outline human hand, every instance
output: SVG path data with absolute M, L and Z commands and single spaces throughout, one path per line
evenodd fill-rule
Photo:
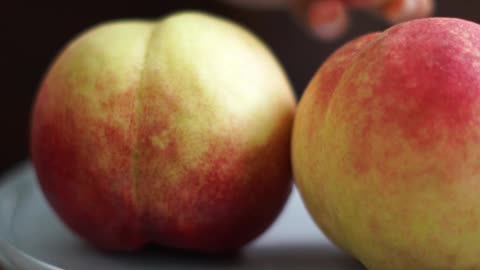
M 391 23 L 397 23 L 409 20 L 428 16 L 432 14 L 434 10 L 435 0 L 225 0 L 240 6 L 255 8 L 265 8 L 269 9 L 276 8 L 287 8 L 291 10 L 300 21 L 306 25 L 317 38 L 324 40 L 334 40 L 343 34 L 348 28 L 350 21 L 348 10 L 353 9 L 362 9 L 381 16 Z

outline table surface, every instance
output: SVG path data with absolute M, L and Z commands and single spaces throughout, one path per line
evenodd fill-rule
M 189 269 L 193 268 L 210 269 L 302 269 L 357 270 L 364 269 L 359 263 L 332 245 L 320 232 L 310 218 L 303 205 L 298 192 L 294 190 L 283 212 L 270 229 L 240 253 L 233 256 L 217 257 L 209 257 L 158 248 L 151 248 L 132 254 L 107 254 L 91 248 L 68 230 L 50 209 L 38 187 L 34 172 L 30 163 L 25 163 L 5 175 L 6 180 L 0 184 L 0 259 L 7 251 L 9 261 L 16 263 L 14 269 L 79 269 L 124 270 L 143 269 Z M 49 264 L 39 266 L 43 261 Z M 60 268 L 50 267 L 54 265 Z

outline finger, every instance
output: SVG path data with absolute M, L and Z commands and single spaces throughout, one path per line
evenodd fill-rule
M 381 6 L 380 11 L 385 18 L 392 23 L 397 23 L 413 19 L 419 18 L 426 17 L 432 14 L 434 9 L 434 4 L 433 0 L 391 0 L 382 7 Z
M 308 27 L 317 38 L 327 41 L 331 41 L 339 37 L 347 30 L 349 23 L 349 17 L 345 5 L 342 0 L 317 0 L 312 2 L 307 6 L 306 13 L 306 19 Z
M 416 0 L 391 0 L 383 6 L 380 10 L 381 14 L 389 21 L 392 23 L 396 23 L 408 20 L 408 19 L 416 10 Z
M 435 1 L 433 0 L 417 0 L 418 4 L 416 13 L 413 14 L 414 18 L 421 18 L 430 16 L 434 13 L 435 7 Z
M 344 1 L 347 5 L 348 6 L 354 8 L 358 8 L 365 9 L 375 7 L 379 7 L 389 1 L 387 0 L 344 0 Z

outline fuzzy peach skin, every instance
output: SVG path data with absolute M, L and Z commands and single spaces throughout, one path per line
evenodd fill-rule
M 282 209 L 291 189 L 290 138 L 294 112 L 295 100 L 290 84 L 279 64 L 267 48 L 248 31 L 226 20 L 196 12 L 181 12 L 156 21 L 126 20 L 102 24 L 87 31 L 70 43 L 53 63 L 41 86 L 34 108 L 31 141 L 32 156 L 40 184 L 49 202 L 67 225 L 74 231 L 97 247 L 110 250 L 134 250 L 151 243 L 170 247 L 208 252 L 221 252 L 239 248 L 263 232 L 273 221 Z
M 384 32 L 367 35 L 351 42 L 333 54 L 316 73 L 300 101 L 294 124 L 292 150 L 294 176 L 307 208 L 319 226 L 332 241 L 357 258 L 370 270 L 401 270 L 480 269 L 480 26 L 472 22 L 449 18 L 433 18 L 417 20 L 397 25 Z

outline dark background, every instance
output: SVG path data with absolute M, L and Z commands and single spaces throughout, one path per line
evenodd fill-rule
M 353 23 L 348 35 L 334 43 L 321 43 L 310 36 L 298 26 L 286 12 L 276 11 L 255 11 L 237 8 L 218 1 L 171 1 L 157 0 L 149 3 L 135 2 L 125 3 L 114 1 L 99 1 L 99 3 L 66 1 L 62 4 L 48 5 L 41 0 L 9 7 L 3 4 L 0 10 L 1 31 L 0 36 L 1 67 L 0 112 L 0 173 L 20 161 L 28 158 L 29 125 L 32 103 L 39 83 L 49 64 L 61 48 L 80 31 L 101 21 L 129 17 L 139 17 L 154 18 L 179 9 L 199 9 L 230 18 L 248 27 L 268 44 L 283 64 L 299 97 L 312 75 L 326 57 L 336 48 L 346 41 L 362 33 L 385 29 L 387 25 L 379 18 L 364 14 L 360 12 L 354 14 Z M 480 0 L 437 0 L 437 16 L 457 17 L 480 22 Z

